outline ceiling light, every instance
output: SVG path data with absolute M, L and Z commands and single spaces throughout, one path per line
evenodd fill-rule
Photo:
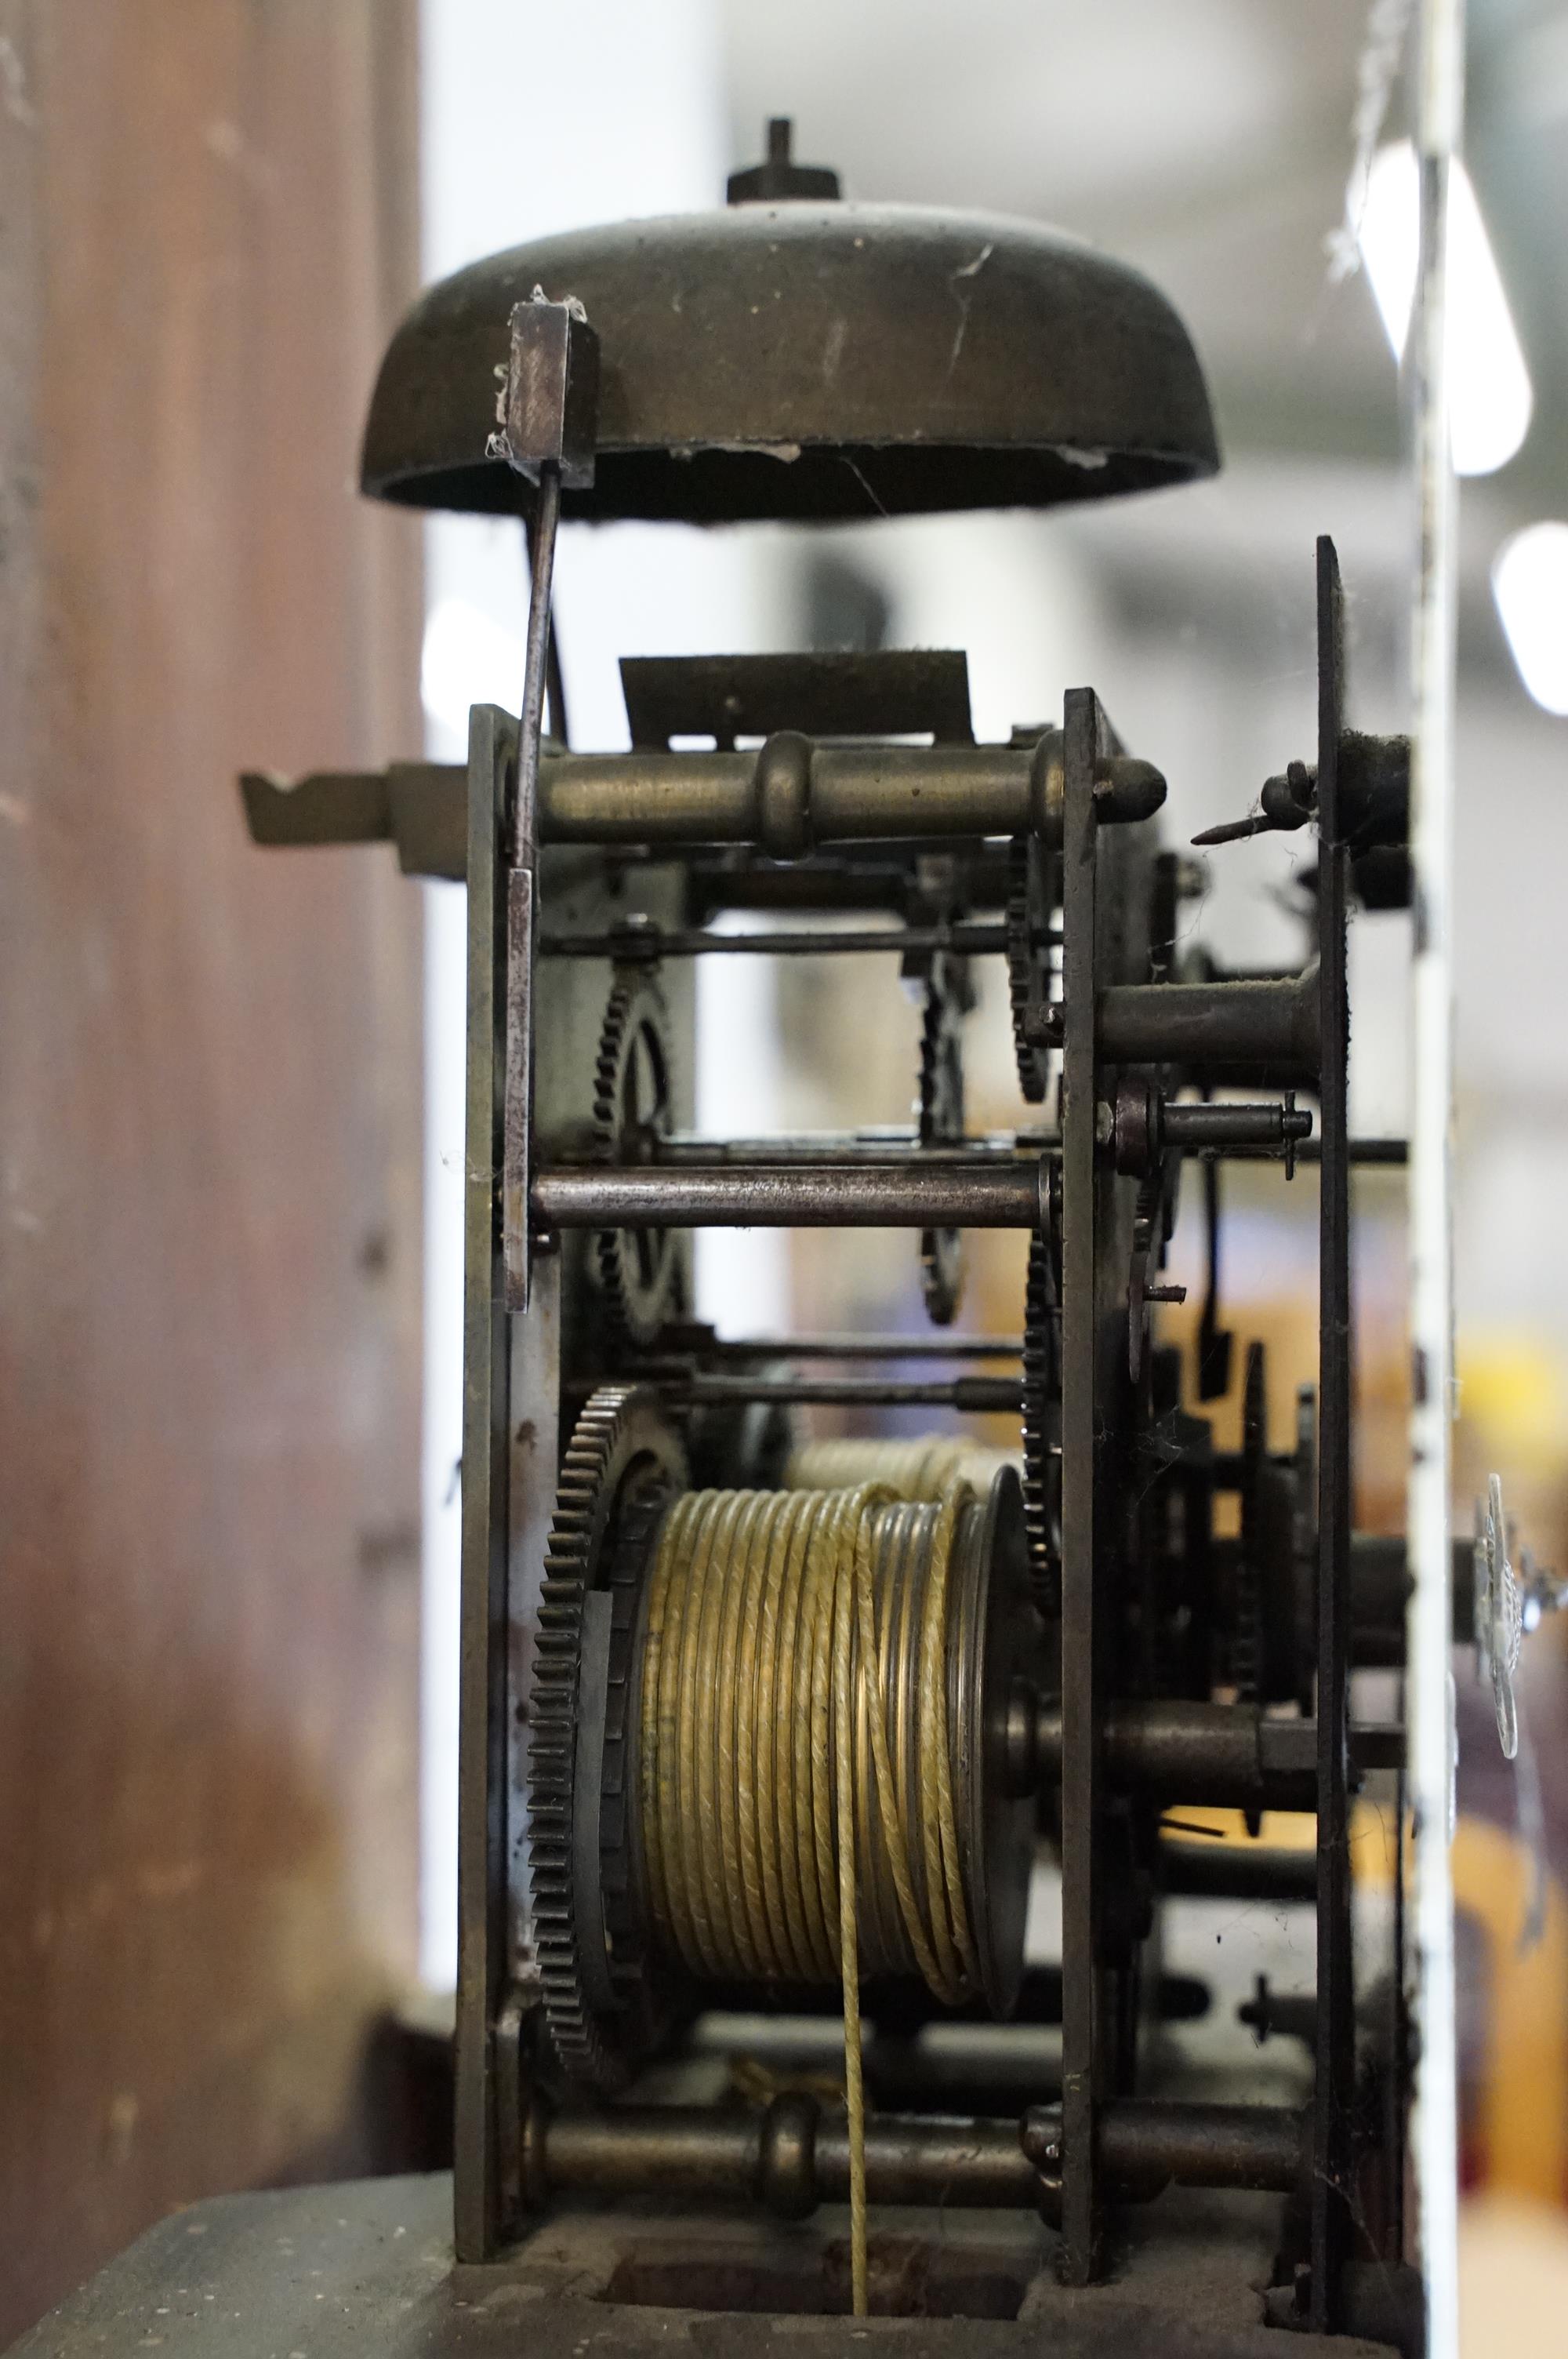
M 1493 473 L 1515 454 L 1525 438 L 1533 408 L 1531 384 L 1474 190 L 1464 165 L 1456 160 L 1452 170 L 1449 204 L 1447 352 L 1453 459 L 1460 475 Z M 1371 288 L 1395 355 L 1403 357 L 1414 302 L 1419 262 L 1420 184 L 1418 164 L 1411 145 L 1406 140 L 1380 148 L 1370 166 L 1359 217 L 1358 242 Z
M 1506 541 L 1493 564 L 1493 592 L 1502 625 L 1523 683 L 1535 701 L 1550 713 L 1568 717 L 1568 522 L 1541 521 L 1523 529 Z

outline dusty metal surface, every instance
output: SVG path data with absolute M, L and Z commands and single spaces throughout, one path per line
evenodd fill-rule
M 648 2211 L 563 2212 L 501 2263 L 482 2268 L 454 2267 L 450 2247 L 450 2180 L 443 2174 L 216 2201 L 164 2223 L 24 2338 L 12 2359 L 98 2359 L 103 2349 L 157 2348 L 164 2359 L 267 2359 L 301 2349 L 320 2359 L 513 2359 L 521 2346 L 539 2359 L 584 2359 L 585 2353 L 689 2350 L 706 2359 L 740 2359 L 765 2351 L 841 2353 L 846 2348 L 848 2274 L 842 2218 L 762 2230 L 719 2212 L 670 2219 Z M 881 2316 L 865 2334 L 876 2350 L 928 2359 L 1033 2359 L 1044 2347 L 1063 2359 L 1278 2359 L 1282 2346 L 1249 2280 L 1267 2266 L 1269 2198 L 1175 2193 L 1119 2247 L 1112 2283 L 1076 2293 L 1058 2284 L 1051 2262 L 1053 2239 L 1034 2223 L 959 2212 L 913 2212 L 876 2248 L 872 2284 L 879 2309 L 927 2313 Z M 1388 2359 L 1382 2346 L 1346 2337 L 1328 2344 L 1303 2335 L 1284 2347 L 1302 2354 L 1330 2350 L 1340 2359 Z M 991 2315 L 954 2314 L 986 2304 Z M 714 2306 L 693 2310 L 694 2292 Z
M 565 491 L 567 517 L 840 518 L 953 508 L 1048 506 L 1182 482 L 1212 473 L 1218 462 L 1206 386 L 1185 331 L 1166 300 L 1137 272 L 1055 231 L 1003 216 L 795 200 L 571 232 L 488 257 L 427 291 L 399 331 L 384 363 L 367 424 L 362 473 L 367 492 L 420 506 L 515 512 L 526 492 L 503 461 L 485 456 L 495 420 L 495 365 L 506 362 L 510 311 L 539 285 L 552 299 L 579 297 L 599 333 L 602 360 L 597 478 L 592 490 Z
M 668 749 L 676 735 L 712 734 L 717 750 L 732 750 L 739 735 L 764 737 L 781 728 L 826 736 L 930 734 L 935 743 L 973 744 L 967 657 L 960 651 L 881 649 L 871 654 L 845 651 L 706 658 L 622 658 L 620 669 L 633 749 Z

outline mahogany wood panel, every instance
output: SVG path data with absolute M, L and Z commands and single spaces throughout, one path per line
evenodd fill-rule
M 372 763 L 417 751 L 418 527 L 354 496 L 357 431 L 381 342 L 412 288 L 416 256 L 414 0 L 0 0 L 0 2344 L 155 2217 L 206 2192 L 347 2168 L 374 2158 L 364 2059 L 373 2014 L 416 1956 L 419 937 L 417 897 L 382 853 L 262 853 L 245 842 L 232 775 L 241 767 Z

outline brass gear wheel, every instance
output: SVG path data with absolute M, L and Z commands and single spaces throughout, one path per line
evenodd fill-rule
M 1061 1414 L 1060 1245 L 1054 1186 L 1046 1224 L 1031 1236 L 1027 1268 L 1023 1328 L 1022 1442 L 1024 1520 L 1032 1589 L 1036 1605 L 1048 1621 L 1059 1618 L 1061 1607 L 1061 1490 L 1060 1423 Z
M 631 1875 L 624 1798 L 628 1765 L 635 1757 L 632 1669 L 642 1573 L 656 1519 L 687 1478 L 684 1454 L 651 1387 L 615 1384 L 594 1392 L 580 1415 L 563 1460 L 546 1554 L 529 1704 L 529 1830 L 534 1923 L 545 2017 L 560 2071 L 571 2082 L 610 2092 L 624 2085 L 635 2057 L 652 2045 L 655 2019 L 629 1900 Z
M 635 1164 L 647 1158 L 654 1141 L 669 1133 L 673 1110 L 672 1060 L 666 1006 L 653 969 L 640 967 L 617 970 L 601 1027 L 595 1069 L 593 1134 L 595 1159 L 602 1165 Z M 605 1230 L 597 1234 L 595 1251 L 609 1321 L 620 1336 L 637 1345 L 648 1344 L 676 1307 L 677 1249 L 674 1234 L 665 1228 Z
M 1047 1051 L 1056 1038 L 1049 991 L 1050 962 L 1044 942 L 1055 903 L 1050 860 L 1044 847 L 1033 836 L 1013 838 L 1008 854 L 1008 882 L 1004 910 L 1006 957 L 1014 1049 L 1021 1090 L 1027 1103 L 1044 1103 L 1048 1082 Z

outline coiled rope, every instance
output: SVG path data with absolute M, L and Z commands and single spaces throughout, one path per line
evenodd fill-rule
M 642 1685 L 641 1823 L 651 1911 L 663 1940 L 697 1978 L 842 1984 L 854 2311 L 867 2314 L 864 2107 L 859 1990 L 862 1972 L 916 1968 L 938 1999 L 957 2005 L 975 1987 L 977 1967 L 957 1837 L 949 1723 L 949 1576 L 956 1536 L 974 1494 L 957 1481 L 935 1504 L 905 1501 L 878 1484 L 841 1491 L 692 1493 L 678 1498 L 665 1517 L 651 1577 Z
M 788 1489 L 844 1489 L 868 1482 L 885 1486 L 903 1499 L 938 1500 L 948 1484 L 961 1478 L 983 1495 L 1003 1465 L 1018 1465 L 1017 1454 L 950 1435 L 938 1434 L 902 1440 L 878 1438 L 838 1438 L 806 1441 L 792 1451 L 784 1478 Z

